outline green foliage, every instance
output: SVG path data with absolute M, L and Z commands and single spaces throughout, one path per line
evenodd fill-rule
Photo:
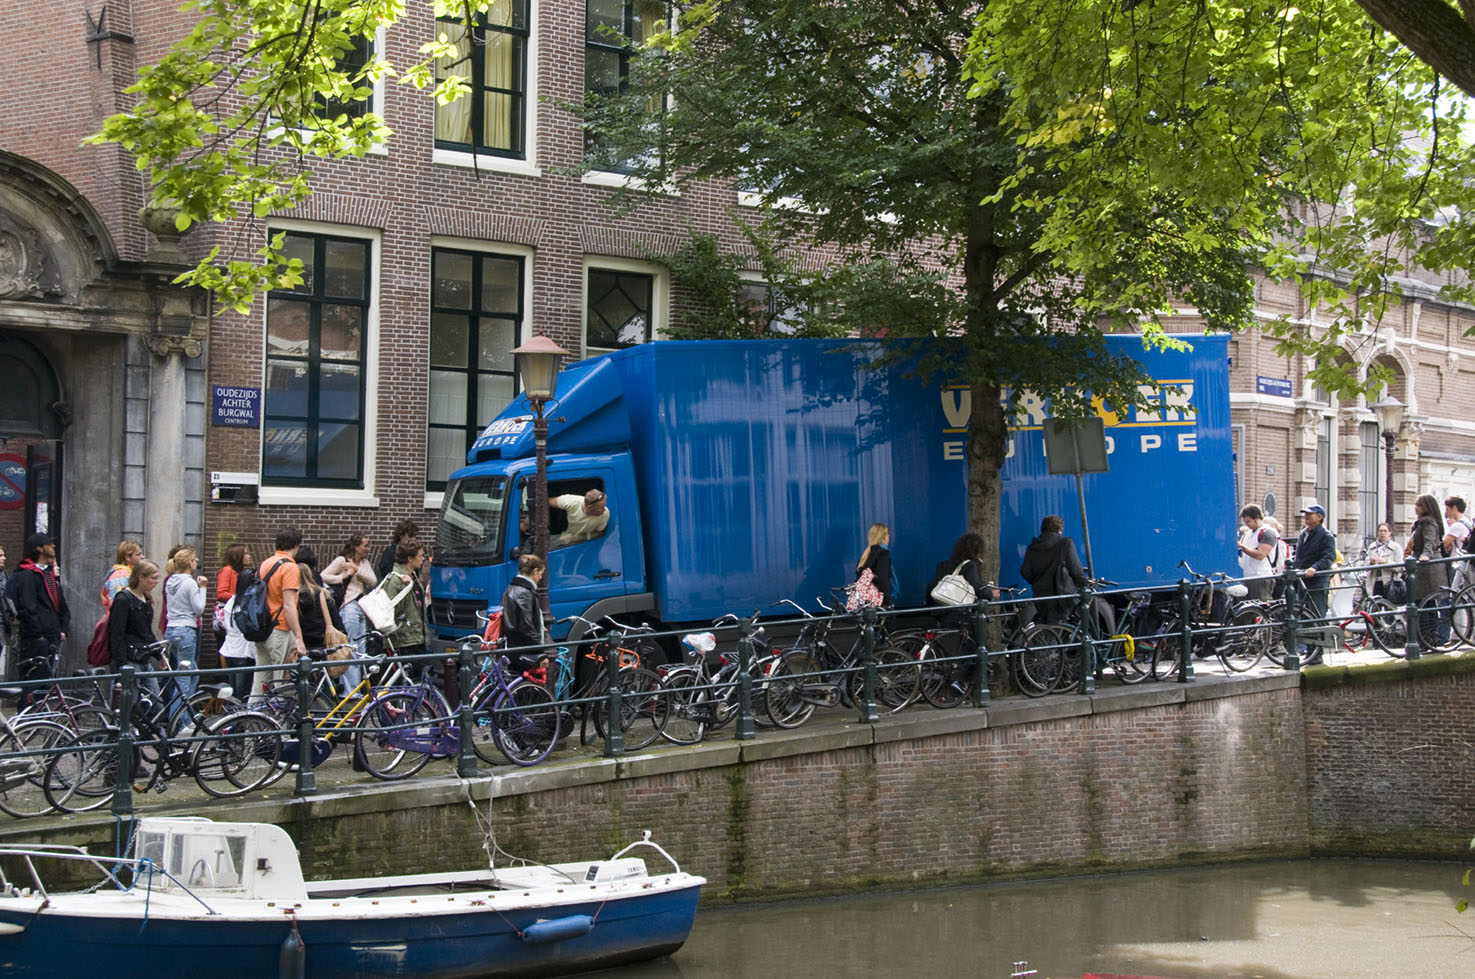
M 1141 330 L 1147 343 L 1161 343 L 1178 307 L 1192 307 L 1210 330 L 1240 330 L 1255 322 L 1252 272 L 1296 280 L 1316 314 L 1316 330 L 1302 318 L 1266 323 L 1282 354 L 1311 356 L 1328 387 L 1350 394 L 1359 383 L 1332 354 L 1342 346 L 1375 343 L 1379 315 L 1411 271 L 1457 269 L 1469 251 L 1475 188 L 1460 131 L 1464 104 L 1442 97 L 1432 72 L 1368 20 L 1353 0 L 1329 0 L 1306 12 L 1285 3 L 1122 4 L 1116 0 L 994 0 L 986 5 L 913 4 L 904 0 L 705 0 L 680 6 L 672 29 L 654 39 L 635 60 L 625 94 L 585 101 L 585 123 L 634 168 L 629 196 L 717 176 L 757 190 L 774 233 L 839 249 L 848 264 L 885 253 L 898 271 L 883 307 L 912 305 L 908 290 L 950 271 L 964 285 L 947 321 L 913 320 L 907 333 L 963 332 L 978 342 L 978 356 L 951 368 L 966 380 L 1009 388 L 1022 384 L 1067 397 L 1085 387 L 1124 396 L 1133 379 L 1102 353 L 1101 331 Z M 1076 370 L 1041 371 L 1042 350 L 1068 335 Z M 1471 296 L 1462 279 L 1443 291 L 1452 300 Z M 678 95 L 658 114 L 664 91 Z
M 380 55 L 355 70 L 344 60 L 357 43 L 396 23 L 405 13 L 403 0 L 193 0 L 184 8 L 198 16 L 194 28 L 157 64 L 140 68 L 133 109 L 109 118 L 91 142 L 118 144 L 133 155 L 140 170 L 147 171 L 152 201 L 178 210 L 177 226 L 181 232 L 200 222 L 221 222 L 240 217 L 260 219 L 302 204 L 313 192 L 309 160 L 361 156 L 392 134 L 378 114 L 340 112 L 341 103 L 369 98 L 376 82 L 393 76 L 422 89 L 434 85 L 433 59 L 455 57 L 455 49 L 441 38 L 423 47 L 421 60 L 399 71 Z M 223 307 L 246 310 L 259 290 L 290 286 L 297 274 L 271 244 L 256 252 L 253 260 L 232 260 L 218 267 L 218 248 L 180 280 L 212 290 Z M 485 0 L 435 0 L 436 13 L 470 17 L 485 7 Z M 458 93 L 455 78 L 435 87 L 435 97 L 446 102 Z
M 1014 205 L 1047 214 L 1040 238 L 1106 307 L 1166 283 L 1202 309 L 1207 301 L 1223 320 L 1245 322 L 1244 272 L 1213 261 L 1234 249 L 1275 278 L 1297 281 L 1318 326 L 1289 318 L 1267 324 L 1281 355 L 1305 354 L 1318 361 L 1317 381 L 1346 395 L 1358 384 L 1330 355 L 1339 347 L 1375 344 L 1382 314 L 1411 274 L 1463 271 L 1472 241 L 1471 150 L 1461 134 L 1467 103 L 1440 90 L 1438 77 L 1390 36 L 1372 25 L 1353 0 L 1329 0 L 1305 10 L 1287 3 L 1122 4 L 1103 0 L 1048 0 L 1039 4 L 989 3 L 969 50 L 975 97 L 997 94 L 1006 100 L 1005 120 L 1023 149 L 1007 184 L 1021 188 Z M 1114 240 L 1123 230 L 1116 211 L 1154 212 L 1169 198 L 1175 219 L 1155 232 L 1180 237 L 1185 247 L 1171 251 L 1185 266 L 1158 265 L 1167 274 L 1093 279 L 1110 266 Z M 1044 193 L 1024 191 L 1023 181 L 1043 167 L 1063 178 Z M 1475 299 L 1465 275 L 1441 290 L 1447 300 Z
M 1472 868 L 1466 868 L 1461 879 L 1461 886 L 1465 887 L 1469 887 L 1471 882 Z M 1462 898 L 1456 902 L 1455 908 L 1458 913 L 1463 913 L 1468 909 L 1469 905 L 1468 899 Z M 1471 839 L 1469 849 L 1475 850 L 1475 839 Z
M 852 257 L 815 270 L 804 268 L 762 229 L 737 221 L 748 247 L 744 252 L 724 252 L 716 236 L 692 231 L 688 242 L 673 252 L 648 255 L 670 268 L 675 284 L 697 304 L 666 332 L 672 339 L 735 339 L 842 336 L 846 335 L 901 336 L 942 334 L 959 313 L 958 296 L 946 286 L 944 272 L 910 271 L 890 256 Z

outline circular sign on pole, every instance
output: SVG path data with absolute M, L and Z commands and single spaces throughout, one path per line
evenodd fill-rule
M 26 470 L 24 456 L 12 453 L 0 453 L 0 510 L 11 510 L 21 508 L 25 502 Z

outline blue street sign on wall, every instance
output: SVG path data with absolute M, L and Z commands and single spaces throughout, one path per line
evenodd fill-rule
M 258 427 L 260 422 L 260 388 L 254 388 L 213 385 L 212 424 L 216 426 L 249 427 Z
M 1293 397 L 1293 383 L 1288 379 L 1274 378 L 1262 376 L 1257 376 L 1257 393 L 1283 397 Z

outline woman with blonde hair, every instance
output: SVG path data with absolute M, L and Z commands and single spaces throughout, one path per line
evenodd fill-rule
M 874 586 L 882 593 L 882 608 L 893 608 L 895 597 L 893 593 L 891 555 L 889 549 L 889 528 L 883 523 L 878 522 L 871 525 L 868 532 L 868 544 L 856 568 L 857 581 L 868 568 L 872 573 Z
M 166 580 L 164 600 L 166 608 L 165 637 L 173 641 L 175 653 L 174 668 L 184 671 L 197 670 L 197 655 L 200 618 L 205 608 L 205 587 L 208 582 L 206 578 L 198 575 L 198 559 L 195 551 L 188 546 L 177 549 L 169 562 L 169 574 Z M 198 676 L 175 676 L 180 696 L 187 702 L 198 686 Z

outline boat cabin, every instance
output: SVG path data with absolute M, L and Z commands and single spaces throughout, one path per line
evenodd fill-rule
M 307 891 L 301 871 L 296 846 L 284 830 L 274 824 L 219 822 L 200 817 L 146 817 L 139 821 L 134 857 L 146 860 L 167 873 L 151 873 L 144 867 L 138 868 L 139 883 L 157 891 L 177 890 L 181 885 L 198 894 L 212 893 L 239 898 L 291 902 L 307 901 Z

